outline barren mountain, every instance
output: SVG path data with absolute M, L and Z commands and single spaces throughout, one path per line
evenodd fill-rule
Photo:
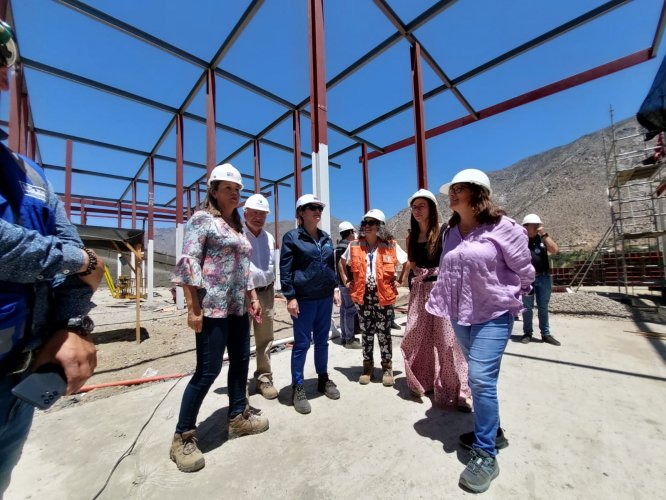
M 586 135 L 570 143 L 524 159 L 504 169 L 488 173 L 493 188 L 495 201 L 513 218 L 520 222 L 526 213 L 536 213 L 542 218 L 548 231 L 564 250 L 578 248 L 594 248 L 611 223 L 607 191 L 608 183 L 605 158 L 610 147 L 611 127 Z M 409 224 L 410 210 L 405 208 L 388 221 L 388 225 L 397 238 L 405 238 Z M 635 119 L 631 118 L 615 124 L 615 137 L 625 137 L 638 134 L 639 126 Z M 643 148 L 642 136 L 622 142 L 623 150 Z M 446 197 L 435 192 L 446 221 L 451 213 L 447 206 Z M 437 191 L 440 186 L 432 186 L 430 190 Z M 634 162 L 641 162 L 639 157 Z

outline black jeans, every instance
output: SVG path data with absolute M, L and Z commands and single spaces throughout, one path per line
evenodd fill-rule
M 227 381 L 229 400 L 229 419 L 233 418 L 244 410 L 246 402 L 246 385 L 248 373 L 250 350 L 249 319 L 247 314 L 240 316 L 230 316 L 226 318 L 203 318 L 202 332 L 196 334 L 196 356 L 197 360 L 196 371 L 185 389 L 181 405 L 176 432 L 181 433 L 196 428 L 197 416 L 203 401 L 211 386 L 221 371 L 225 347 L 229 351 L 229 368 Z

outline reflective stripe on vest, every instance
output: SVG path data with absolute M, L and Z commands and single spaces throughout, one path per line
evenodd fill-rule
M 43 235 L 52 235 L 56 233 L 55 214 L 48 204 L 48 185 L 43 170 L 28 158 L 16 155 L 0 143 L 0 178 L 4 190 L 0 192 L 0 219 L 38 232 Z M 33 286 L 29 284 L 21 284 L 0 281 L 0 361 L 11 352 L 21 349 L 24 342 L 27 324 L 30 318 L 30 306 L 33 299 Z

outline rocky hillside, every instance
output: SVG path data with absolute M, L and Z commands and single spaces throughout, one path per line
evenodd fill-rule
M 510 216 L 520 221 L 526 213 L 538 213 L 544 222 L 548 231 L 563 249 L 594 248 L 611 224 L 607 192 L 608 184 L 604 151 L 609 149 L 611 133 L 610 127 L 582 137 L 573 142 L 524 159 L 504 169 L 489 173 L 495 200 Z M 389 227 L 397 237 L 403 238 L 407 231 L 410 215 L 408 209 L 404 209 L 388 222 Z M 625 137 L 639 133 L 639 125 L 632 117 L 615 125 L 615 137 Z M 644 147 L 641 136 L 622 142 L 622 150 L 627 151 Z M 447 207 L 446 197 L 436 193 L 446 220 L 451 214 Z M 432 186 L 430 190 L 437 190 L 440 186 Z M 638 163 L 641 158 L 632 160 Z M 619 166 L 626 168 L 628 164 Z

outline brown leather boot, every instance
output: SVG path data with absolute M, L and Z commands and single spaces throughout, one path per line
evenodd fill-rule
M 394 379 L 392 369 L 392 360 L 386 361 L 381 361 L 383 375 L 382 376 L 382 381 L 383 385 L 389 387 L 394 385 Z
M 178 469 L 184 472 L 194 472 L 202 469 L 205 465 L 205 460 L 203 455 L 197 445 L 196 430 L 192 430 L 181 433 L 175 433 L 170 450 L 170 457 L 177 465 Z
M 363 385 L 369 384 L 373 377 L 374 364 L 372 360 L 363 360 L 363 370 L 362 374 L 359 379 L 359 383 Z

